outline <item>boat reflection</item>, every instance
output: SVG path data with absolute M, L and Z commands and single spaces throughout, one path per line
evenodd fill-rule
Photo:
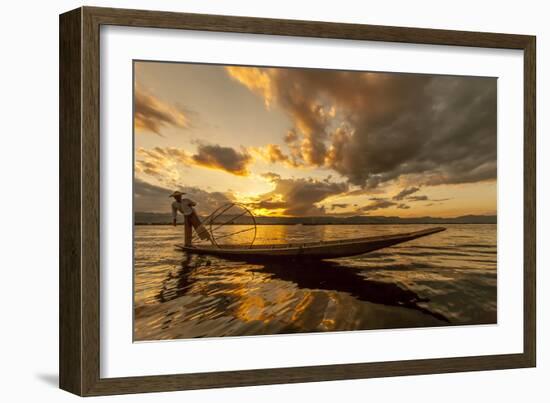
M 246 270 L 249 275 L 263 275 L 263 281 L 277 280 L 289 283 L 302 290 L 321 290 L 345 293 L 361 301 L 393 307 L 407 308 L 429 316 L 439 321 L 446 323 L 451 323 L 443 314 L 429 310 L 421 304 L 430 301 L 421 297 L 413 291 L 392 283 L 369 279 L 367 271 L 351 267 L 335 261 L 310 261 L 304 260 L 289 262 L 265 261 L 253 263 L 229 261 L 241 270 Z M 231 277 L 231 272 L 221 273 L 219 267 L 223 259 L 205 256 L 192 256 L 187 254 L 177 271 L 171 272 L 165 280 L 157 298 L 159 302 L 164 303 L 188 294 L 197 282 L 205 283 L 205 277 L 212 276 L 211 284 L 199 286 L 203 290 L 216 288 L 216 278 L 226 274 Z M 247 284 L 240 284 L 239 290 L 241 294 Z M 228 287 L 223 290 L 235 297 Z M 223 283 L 230 282 L 231 278 L 224 278 Z
M 426 314 L 444 322 L 449 323 L 448 319 L 443 315 L 429 310 L 419 305 L 419 303 L 428 302 L 428 299 L 421 298 L 413 291 L 402 288 L 396 284 L 372 280 L 363 275 L 359 274 L 357 269 L 349 267 L 330 261 L 305 261 L 296 261 L 290 265 L 279 262 L 272 262 L 266 263 L 259 269 L 253 270 L 269 273 L 273 278 L 294 283 L 298 287 L 302 289 L 327 290 L 347 293 L 362 301 L 389 306 L 397 306 L 412 309 Z

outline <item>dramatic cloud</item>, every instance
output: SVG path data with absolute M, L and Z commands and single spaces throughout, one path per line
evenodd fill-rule
M 331 205 L 331 210 L 339 209 L 343 209 L 349 207 L 349 204 L 347 203 L 335 203 Z
M 409 187 L 411 188 L 406 188 L 400 191 L 400 192 L 391 198 L 394 200 L 398 200 L 398 201 L 402 200 L 406 197 L 410 195 L 419 191 L 421 189 L 417 187 Z
M 263 98 L 268 108 L 276 103 L 286 112 L 293 123 L 293 128 L 283 137 L 296 164 L 329 168 L 347 178 L 350 184 L 371 188 L 402 177 L 412 186 L 467 183 L 496 179 L 496 79 L 490 78 L 334 71 L 310 69 L 290 69 L 231 67 L 226 70 L 230 76 Z M 285 156 L 279 156 L 280 161 L 286 160 Z
M 258 197 L 259 201 L 250 203 L 251 207 L 258 209 L 280 210 L 282 214 L 291 216 L 320 215 L 326 214 L 324 207 L 317 204 L 329 197 L 343 193 L 348 189 L 348 185 L 344 183 L 334 183 L 327 181 L 321 181 L 310 179 L 284 179 L 277 175 L 266 174 L 264 177 L 268 178 L 273 182 L 275 186 L 274 190 Z
M 188 112 L 184 110 L 166 103 L 157 98 L 153 94 L 146 92 L 141 86 L 136 85 L 135 91 L 134 118 L 134 124 L 137 131 L 149 131 L 161 135 L 161 128 L 167 126 L 172 126 L 182 128 L 188 128 L 190 124 L 187 116 Z
M 269 144 L 263 147 L 253 147 L 248 150 L 253 153 L 255 156 L 269 163 L 285 163 L 290 165 L 294 165 L 288 155 L 284 154 L 279 145 Z
M 154 185 L 138 178 L 134 180 L 134 212 L 170 212 L 173 199 L 168 197 L 175 189 L 186 193 L 186 197 L 190 198 L 197 203 L 196 209 L 199 214 L 206 215 L 225 204 L 231 202 L 230 195 L 219 192 L 210 192 L 194 187 L 190 187 L 180 186 L 176 188 L 170 188 Z
M 176 180 L 179 176 L 177 173 L 177 166 L 182 165 L 188 166 L 195 165 L 225 171 L 232 174 L 242 176 L 248 175 L 248 167 L 252 162 L 252 158 L 245 150 L 239 151 L 229 147 L 224 147 L 219 145 L 199 144 L 195 154 L 191 154 L 180 148 L 168 147 L 156 147 L 152 149 L 146 149 L 140 148 L 137 153 L 139 158 L 136 162 L 136 171 L 144 173 L 156 177 L 160 180 L 165 181 L 162 177 Z
M 235 175 L 244 176 L 249 174 L 247 167 L 253 160 L 246 150 L 240 151 L 240 152 L 230 147 L 225 147 L 218 145 L 212 145 L 200 144 L 198 147 L 198 152 L 191 157 L 195 164 L 205 167 L 223 170 Z

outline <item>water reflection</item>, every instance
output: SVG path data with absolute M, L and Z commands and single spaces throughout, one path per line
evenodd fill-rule
M 256 270 L 269 273 L 275 278 L 293 283 L 301 289 L 329 290 L 347 293 L 362 301 L 391 306 L 398 306 L 416 310 L 448 323 L 448 319 L 437 312 L 433 312 L 417 304 L 430 301 L 426 298 L 421 298 L 414 292 L 392 283 L 370 280 L 366 277 L 357 273 L 357 269 L 347 267 L 334 262 L 326 261 L 311 261 L 305 260 L 297 262 L 291 266 L 277 262 L 265 263 L 261 268 Z
M 322 290 L 346 293 L 362 301 L 389 306 L 401 307 L 415 310 L 446 323 L 450 322 L 445 316 L 437 312 L 433 312 L 419 304 L 429 302 L 429 299 L 420 297 L 414 292 L 392 283 L 367 279 L 367 275 L 359 274 L 357 269 L 329 261 L 319 261 L 299 260 L 291 262 L 271 261 L 264 260 L 251 265 L 242 261 L 232 261 L 242 267 L 247 267 L 250 273 L 268 274 L 268 280 L 278 280 L 291 283 L 302 290 Z M 167 302 L 185 295 L 197 280 L 194 275 L 201 269 L 207 269 L 212 266 L 212 259 L 219 261 L 224 259 L 204 256 L 194 256 L 186 254 L 177 273 L 169 273 L 158 295 L 158 301 L 162 303 Z
M 254 262 L 232 261 L 216 257 L 186 255 L 173 246 L 182 240 L 177 228 L 167 226 L 142 226 L 136 228 L 134 276 L 134 336 L 137 341 L 202 337 L 236 336 L 421 327 L 471 324 L 495 324 L 497 319 L 496 225 L 455 225 L 440 234 L 364 255 L 330 261 L 282 261 Z M 273 243 L 282 238 L 289 241 L 372 236 L 389 233 L 419 230 L 424 227 L 379 226 L 259 226 L 257 243 Z

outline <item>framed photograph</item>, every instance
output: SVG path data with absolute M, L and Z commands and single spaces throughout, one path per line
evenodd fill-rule
M 60 15 L 60 388 L 84 396 L 517 368 L 535 366 L 535 36 L 83 7 Z

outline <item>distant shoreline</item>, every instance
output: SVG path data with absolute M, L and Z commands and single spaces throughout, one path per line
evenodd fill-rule
M 376 225 L 435 224 L 497 224 L 497 215 L 464 215 L 456 217 L 433 217 L 429 216 L 413 217 L 383 216 L 322 216 L 300 217 L 281 217 L 263 216 L 255 217 L 255 223 L 258 225 L 308 225 L 312 226 L 325 225 Z M 172 221 L 172 214 L 164 213 L 134 212 L 134 225 L 171 225 Z M 216 219 L 217 224 L 233 223 L 231 225 L 237 225 L 250 224 L 250 220 L 239 219 L 229 216 L 221 216 Z M 184 221 L 179 216 L 178 221 Z
M 306 226 L 341 225 L 420 225 L 437 225 L 441 224 L 474 225 L 497 225 L 497 222 L 385 222 L 373 223 L 375 222 L 367 223 L 347 223 L 315 223 L 311 224 L 299 223 L 257 223 L 258 226 L 270 226 L 274 225 L 287 226 L 293 226 L 302 225 Z M 133 224 L 136 226 L 157 226 L 172 225 L 172 223 L 150 223 L 138 222 Z M 251 225 L 247 224 L 231 223 L 233 224 L 224 224 L 227 225 L 233 225 L 237 226 L 242 225 Z M 182 222 L 178 222 L 178 226 L 183 224 Z

